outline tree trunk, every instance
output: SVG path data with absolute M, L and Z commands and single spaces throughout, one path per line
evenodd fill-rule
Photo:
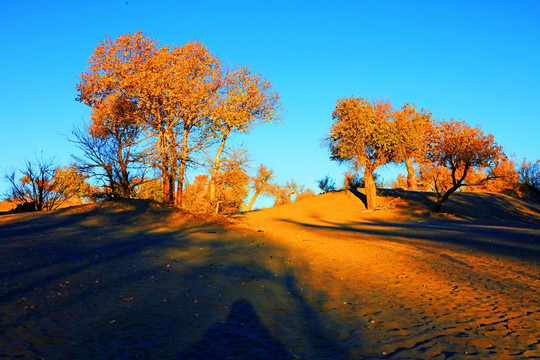
M 452 172 L 453 186 L 446 191 L 443 195 L 438 197 L 437 201 L 433 209 L 433 212 L 439 212 L 441 208 L 443 202 L 447 200 L 452 193 L 453 193 L 460 188 L 463 184 L 467 174 L 470 167 L 469 165 L 466 165 L 463 174 L 461 178 L 457 179 L 455 177 L 456 168 L 452 168 Z
M 227 130 L 223 135 L 220 145 L 217 151 L 213 166 L 209 183 L 208 193 L 209 197 L 210 203 L 214 203 L 216 196 L 216 191 L 215 180 L 217 176 L 219 170 L 221 157 L 229 132 Z
M 407 170 L 407 184 L 408 190 L 416 191 L 417 190 L 417 186 L 415 176 L 415 170 L 412 163 L 412 159 L 409 157 L 405 159 L 405 162 Z
M 246 208 L 246 211 L 250 211 L 252 208 L 255 202 L 257 197 L 260 195 L 260 191 L 256 191 L 251 198 Z
M 129 177 L 129 173 L 127 167 L 127 156 L 125 160 L 121 145 L 122 141 L 121 137 L 117 137 L 118 146 L 117 153 L 118 161 L 118 165 L 120 169 L 120 180 L 119 178 L 121 197 L 124 198 L 132 198 L 132 190 Z
M 370 209 L 374 209 L 376 206 L 376 187 L 375 182 L 373 178 L 373 170 L 366 166 L 364 169 L 364 177 L 366 196 L 367 208 Z
M 183 206 L 183 190 L 184 176 L 187 162 L 188 152 L 188 129 L 184 129 L 184 132 L 182 142 L 181 154 L 180 163 L 178 169 L 178 175 L 176 201 L 175 205 L 180 208 L 184 207 Z
M 454 185 L 446 191 L 443 195 L 438 198 L 435 205 L 433 209 L 433 212 L 439 212 L 441 208 L 443 202 L 447 200 L 449 196 L 459 188 L 459 185 Z
M 169 172 L 169 177 L 168 181 L 169 187 L 169 199 L 168 203 L 173 204 L 174 204 L 175 198 L 175 178 L 174 167 L 170 166 L 171 170 Z
M 172 203 L 170 197 L 170 187 L 169 164 L 169 158 L 163 148 L 161 151 L 161 163 L 162 161 L 161 168 L 162 173 L 163 193 L 163 202 L 170 204 Z

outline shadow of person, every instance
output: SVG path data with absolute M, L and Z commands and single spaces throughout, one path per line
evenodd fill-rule
M 226 322 L 219 322 L 209 327 L 200 341 L 194 344 L 180 354 L 179 359 L 261 359 L 291 359 L 292 357 L 278 340 L 274 339 L 272 335 L 266 327 L 261 323 L 255 310 L 249 301 L 245 300 L 238 300 L 232 306 Z

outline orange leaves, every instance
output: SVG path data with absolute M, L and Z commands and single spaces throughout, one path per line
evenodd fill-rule
M 502 148 L 495 143 L 492 134 L 485 135 L 479 127 L 472 128 L 463 121 L 456 121 L 452 119 L 448 122 L 440 121 L 436 123 L 430 135 L 431 142 L 428 150 L 427 157 L 433 164 L 446 168 L 451 181 L 442 181 L 435 176 L 434 186 L 438 196 L 434 211 L 439 211 L 442 204 L 450 195 L 462 186 L 466 185 L 466 179 L 475 168 L 481 168 L 491 165 L 497 159 L 502 156 Z
M 370 210 L 376 206 L 376 187 L 373 177 L 373 172 L 380 166 L 395 160 L 396 149 L 399 140 L 396 136 L 393 124 L 393 112 L 390 102 L 381 100 L 370 103 L 367 99 L 359 98 L 348 98 L 339 100 L 333 113 L 334 122 L 331 128 L 328 140 L 331 152 L 331 160 L 351 162 L 356 170 L 364 166 L 364 174 L 367 202 L 367 206 Z
M 394 116 L 394 122 L 396 138 L 398 145 L 396 149 L 396 158 L 402 161 L 407 158 L 419 158 L 420 161 L 425 155 L 427 149 L 428 139 L 425 133 L 429 133 L 432 123 L 431 119 L 432 115 L 430 112 L 423 109 L 417 110 L 416 105 L 407 103 L 400 109 L 395 111 Z
M 338 101 L 333 114 L 334 122 L 330 130 L 329 144 L 333 160 L 352 162 L 355 167 L 367 166 L 376 167 L 392 160 L 393 155 L 392 148 L 394 141 L 390 130 L 392 114 L 390 102 L 377 101 L 370 103 L 367 99 L 359 98 L 345 98 Z
M 261 76 L 261 74 L 253 74 L 248 67 L 236 68 L 229 72 L 224 73 L 219 94 L 215 99 L 212 117 L 214 122 L 215 130 L 223 132 L 234 130 L 242 132 L 247 132 L 253 126 L 255 121 L 267 122 L 275 120 L 279 118 L 278 111 L 281 105 L 278 91 L 274 90 L 272 84 Z
M 447 122 L 441 121 L 436 124 L 434 130 L 431 135 L 431 143 L 428 154 L 428 158 L 435 163 L 456 170 L 461 168 L 480 167 L 486 166 L 490 164 L 502 154 L 502 147 L 498 146 L 494 141 L 493 134 L 484 135 L 483 131 L 478 127 L 473 128 L 469 126 L 463 121 L 455 121 L 453 119 Z
M 125 34 L 113 41 L 108 38 L 99 44 L 90 59 L 88 70 L 81 75 L 81 80 L 77 87 L 79 94 L 77 100 L 82 102 L 94 108 L 102 106 L 106 102 L 111 101 L 111 95 L 115 98 L 121 96 L 123 91 L 130 87 L 133 74 L 137 72 L 137 70 L 155 50 L 156 42 L 143 35 L 140 30 L 134 34 Z
M 351 161 L 357 167 L 368 165 L 378 166 L 390 162 L 401 162 L 406 158 L 423 157 L 426 147 L 426 134 L 431 126 L 431 113 L 424 110 L 417 110 L 416 105 L 405 104 L 398 110 L 393 110 L 391 102 L 380 100 L 370 103 L 367 99 L 359 98 L 347 98 L 338 100 L 333 116 L 334 120 L 330 138 L 331 142 L 332 158 L 341 161 Z
M 219 59 L 210 52 L 202 43 L 194 41 L 181 46 L 159 46 L 139 30 L 136 34 L 125 34 L 114 40 L 107 38 L 94 50 L 87 70 L 81 76 L 77 89 L 79 93 L 77 100 L 92 107 L 90 132 L 93 137 L 106 138 L 127 129 L 142 130 L 155 142 L 149 146 L 152 163 L 161 171 L 163 180 L 163 196 L 166 202 L 181 204 L 184 173 L 191 152 L 202 149 L 218 137 L 224 142 L 231 131 L 247 132 L 258 122 L 272 121 L 278 118 L 279 94 L 273 88 L 272 84 L 259 74 L 254 74 L 246 67 L 239 67 L 229 72 L 223 70 Z M 216 169 L 219 165 L 219 156 L 216 156 Z M 179 194 L 175 198 L 175 186 Z

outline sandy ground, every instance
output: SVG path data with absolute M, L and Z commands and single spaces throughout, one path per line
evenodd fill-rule
M 69 208 L 45 214 L 0 215 L 0 358 L 47 358 L 284 359 L 444 358 L 540 358 L 540 214 L 538 207 L 499 195 L 464 195 L 448 208 L 460 210 L 466 219 L 450 215 L 429 216 L 422 205 L 426 198 L 396 199 L 396 193 L 387 193 L 381 201 L 393 201 L 385 210 L 366 212 L 356 194 L 342 192 L 315 197 L 299 203 L 241 215 L 232 219 L 197 217 L 149 202 L 110 203 Z M 407 201 L 415 206 L 400 207 Z

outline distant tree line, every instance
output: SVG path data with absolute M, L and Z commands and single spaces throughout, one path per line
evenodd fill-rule
M 434 120 L 431 113 L 408 103 L 399 108 L 395 109 L 389 101 L 383 100 L 369 101 L 368 99 L 352 97 L 338 100 L 333 115 L 334 121 L 326 138 L 326 142 L 331 152 L 331 159 L 351 166 L 351 172 L 355 174 L 364 169 L 361 184 L 365 189 L 367 206 L 369 210 L 376 207 L 376 193 L 375 172 L 380 166 L 392 163 L 406 163 L 407 177 L 399 176 L 394 186 L 410 190 L 430 190 L 436 192 L 437 198 L 433 211 L 438 212 L 451 194 L 463 188 L 496 191 L 508 190 L 517 191 L 521 184 L 538 193 L 538 164 L 523 163 L 519 172 L 516 168 L 516 164 L 506 156 L 491 134 L 485 134 L 479 126 L 471 127 L 465 122 L 452 119 L 448 121 Z M 330 181 L 326 178 L 319 181 L 320 188 L 325 192 L 332 188 Z

